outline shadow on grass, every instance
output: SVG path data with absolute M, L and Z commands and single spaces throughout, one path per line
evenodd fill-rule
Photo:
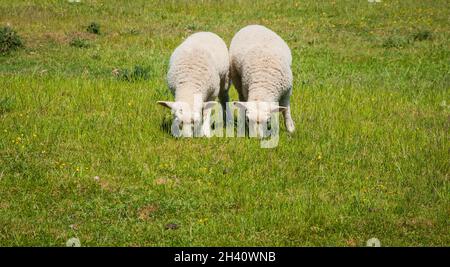
M 168 117 L 163 117 L 163 118 L 160 125 L 160 130 L 165 133 L 171 136 L 172 136 L 171 130 L 171 126 L 173 121 L 173 119 Z

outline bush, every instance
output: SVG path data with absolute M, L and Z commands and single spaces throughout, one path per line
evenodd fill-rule
M 70 44 L 70 46 L 81 48 L 85 48 L 89 47 L 89 45 L 88 41 L 79 37 L 76 37 L 72 39 L 69 44 Z
M 93 22 L 86 28 L 87 32 L 94 34 L 100 34 L 100 25 L 98 23 L 94 22 Z
M 7 26 L 5 27 L 0 28 L 0 55 L 4 55 L 23 46 L 23 43 L 21 37 L 11 28 Z
M 149 77 L 149 69 L 143 67 L 139 65 L 137 65 L 131 70 L 126 69 L 120 70 L 118 76 L 120 80 L 129 81 L 131 82 L 141 80 L 147 80 Z

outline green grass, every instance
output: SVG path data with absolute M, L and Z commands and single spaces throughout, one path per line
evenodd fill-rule
M 0 0 L 0 26 L 9 25 L 24 39 L 24 47 L 0 58 L 0 246 L 63 246 L 70 237 L 78 237 L 84 246 L 365 246 L 366 240 L 375 236 L 383 246 L 450 246 L 449 126 L 450 108 L 449 51 L 450 11 L 448 1 L 385 1 L 376 4 L 365 1 L 204 1 L 200 2 L 138 1 L 83 1 L 79 5 L 65 1 L 12 1 Z M 175 139 L 162 129 L 163 121 L 171 115 L 155 101 L 172 99 L 165 83 L 168 60 L 173 49 L 193 31 L 213 31 L 229 43 L 234 33 L 244 26 L 255 23 L 267 25 L 287 41 L 293 52 L 294 93 L 291 101 L 297 130 L 291 137 L 282 129 L 279 146 L 274 149 L 261 149 L 258 140 L 247 138 Z M 144 79 L 121 79 L 116 70 L 133 70 L 136 66 L 148 72 Z M 100 36 L 87 32 L 86 28 L 93 20 L 102 26 Z M 88 47 L 71 46 L 71 41 L 78 38 L 88 43 Z M 177 224 L 176 229 L 166 229 L 168 224 Z M 232 87 L 232 99 L 238 99 Z

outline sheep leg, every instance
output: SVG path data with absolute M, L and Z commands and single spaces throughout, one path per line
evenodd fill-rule
M 247 100 L 247 96 L 245 96 L 244 92 L 243 92 L 241 76 L 234 70 L 234 72 L 232 68 L 232 70 L 231 75 L 234 86 L 236 89 L 238 93 L 239 97 L 239 101 L 246 102 Z
M 230 71 L 228 71 L 223 78 L 222 76 L 221 78 L 221 82 L 220 89 L 218 97 L 221 105 L 223 113 L 222 111 L 224 125 L 227 125 L 228 121 L 227 118 L 231 118 L 231 110 L 227 110 L 227 103 L 230 101 L 229 96 L 229 89 L 231 85 L 230 75 Z
M 288 108 L 284 110 L 283 113 L 285 125 L 286 128 L 289 133 L 293 133 L 295 131 L 295 127 L 294 122 L 291 116 L 290 103 L 290 99 L 291 91 L 288 92 L 290 93 L 286 93 L 280 100 L 280 106 L 282 106 Z
M 203 123 L 202 128 L 203 136 L 207 137 L 211 137 L 212 136 L 211 129 L 211 115 L 209 110 L 209 114 L 203 116 Z

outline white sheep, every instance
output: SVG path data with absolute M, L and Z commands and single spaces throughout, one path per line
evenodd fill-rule
M 285 125 L 288 132 L 292 133 L 295 129 L 290 110 L 290 97 L 292 93 L 292 84 L 293 80 L 291 68 L 292 59 L 291 52 L 288 46 L 281 37 L 266 27 L 258 25 L 250 25 L 243 28 L 233 37 L 230 47 L 230 61 L 231 79 L 237 90 L 239 95 L 239 102 L 234 102 L 235 106 L 246 109 L 246 115 L 251 125 L 256 125 L 268 122 L 273 112 L 281 111 L 284 115 Z M 275 102 L 280 104 L 275 106 L 267 104 Z
M 158 104 L 162 105 L 171 109 L 174 118 L 174 122 L 184 125 L 183 129 L 183 133 L 188 135 L 192 125 L 198 125 L 201 123 L 202 113 L 207 116 L 208 112 L 216 103 L 214 100 L 218 96 L 221 104 L 224 109 L 229 99 L 228 92 L 230 86 L 229 69 L 229 58 L 227 46 L 221 38 L 215 34 L 210 32 L 198 32 L 190 36 L 181 44 L 177 47 L 171 56 L 169 66 L 167 77 L 168 86 L 175 98 L 175 102 L 165 101 L 158 101 Z M 202 117 L 204 121 L 202 134 L 209 135 L 209 117 Z M 200 101 L 194 101 L 195 97 L 198 97 Z

